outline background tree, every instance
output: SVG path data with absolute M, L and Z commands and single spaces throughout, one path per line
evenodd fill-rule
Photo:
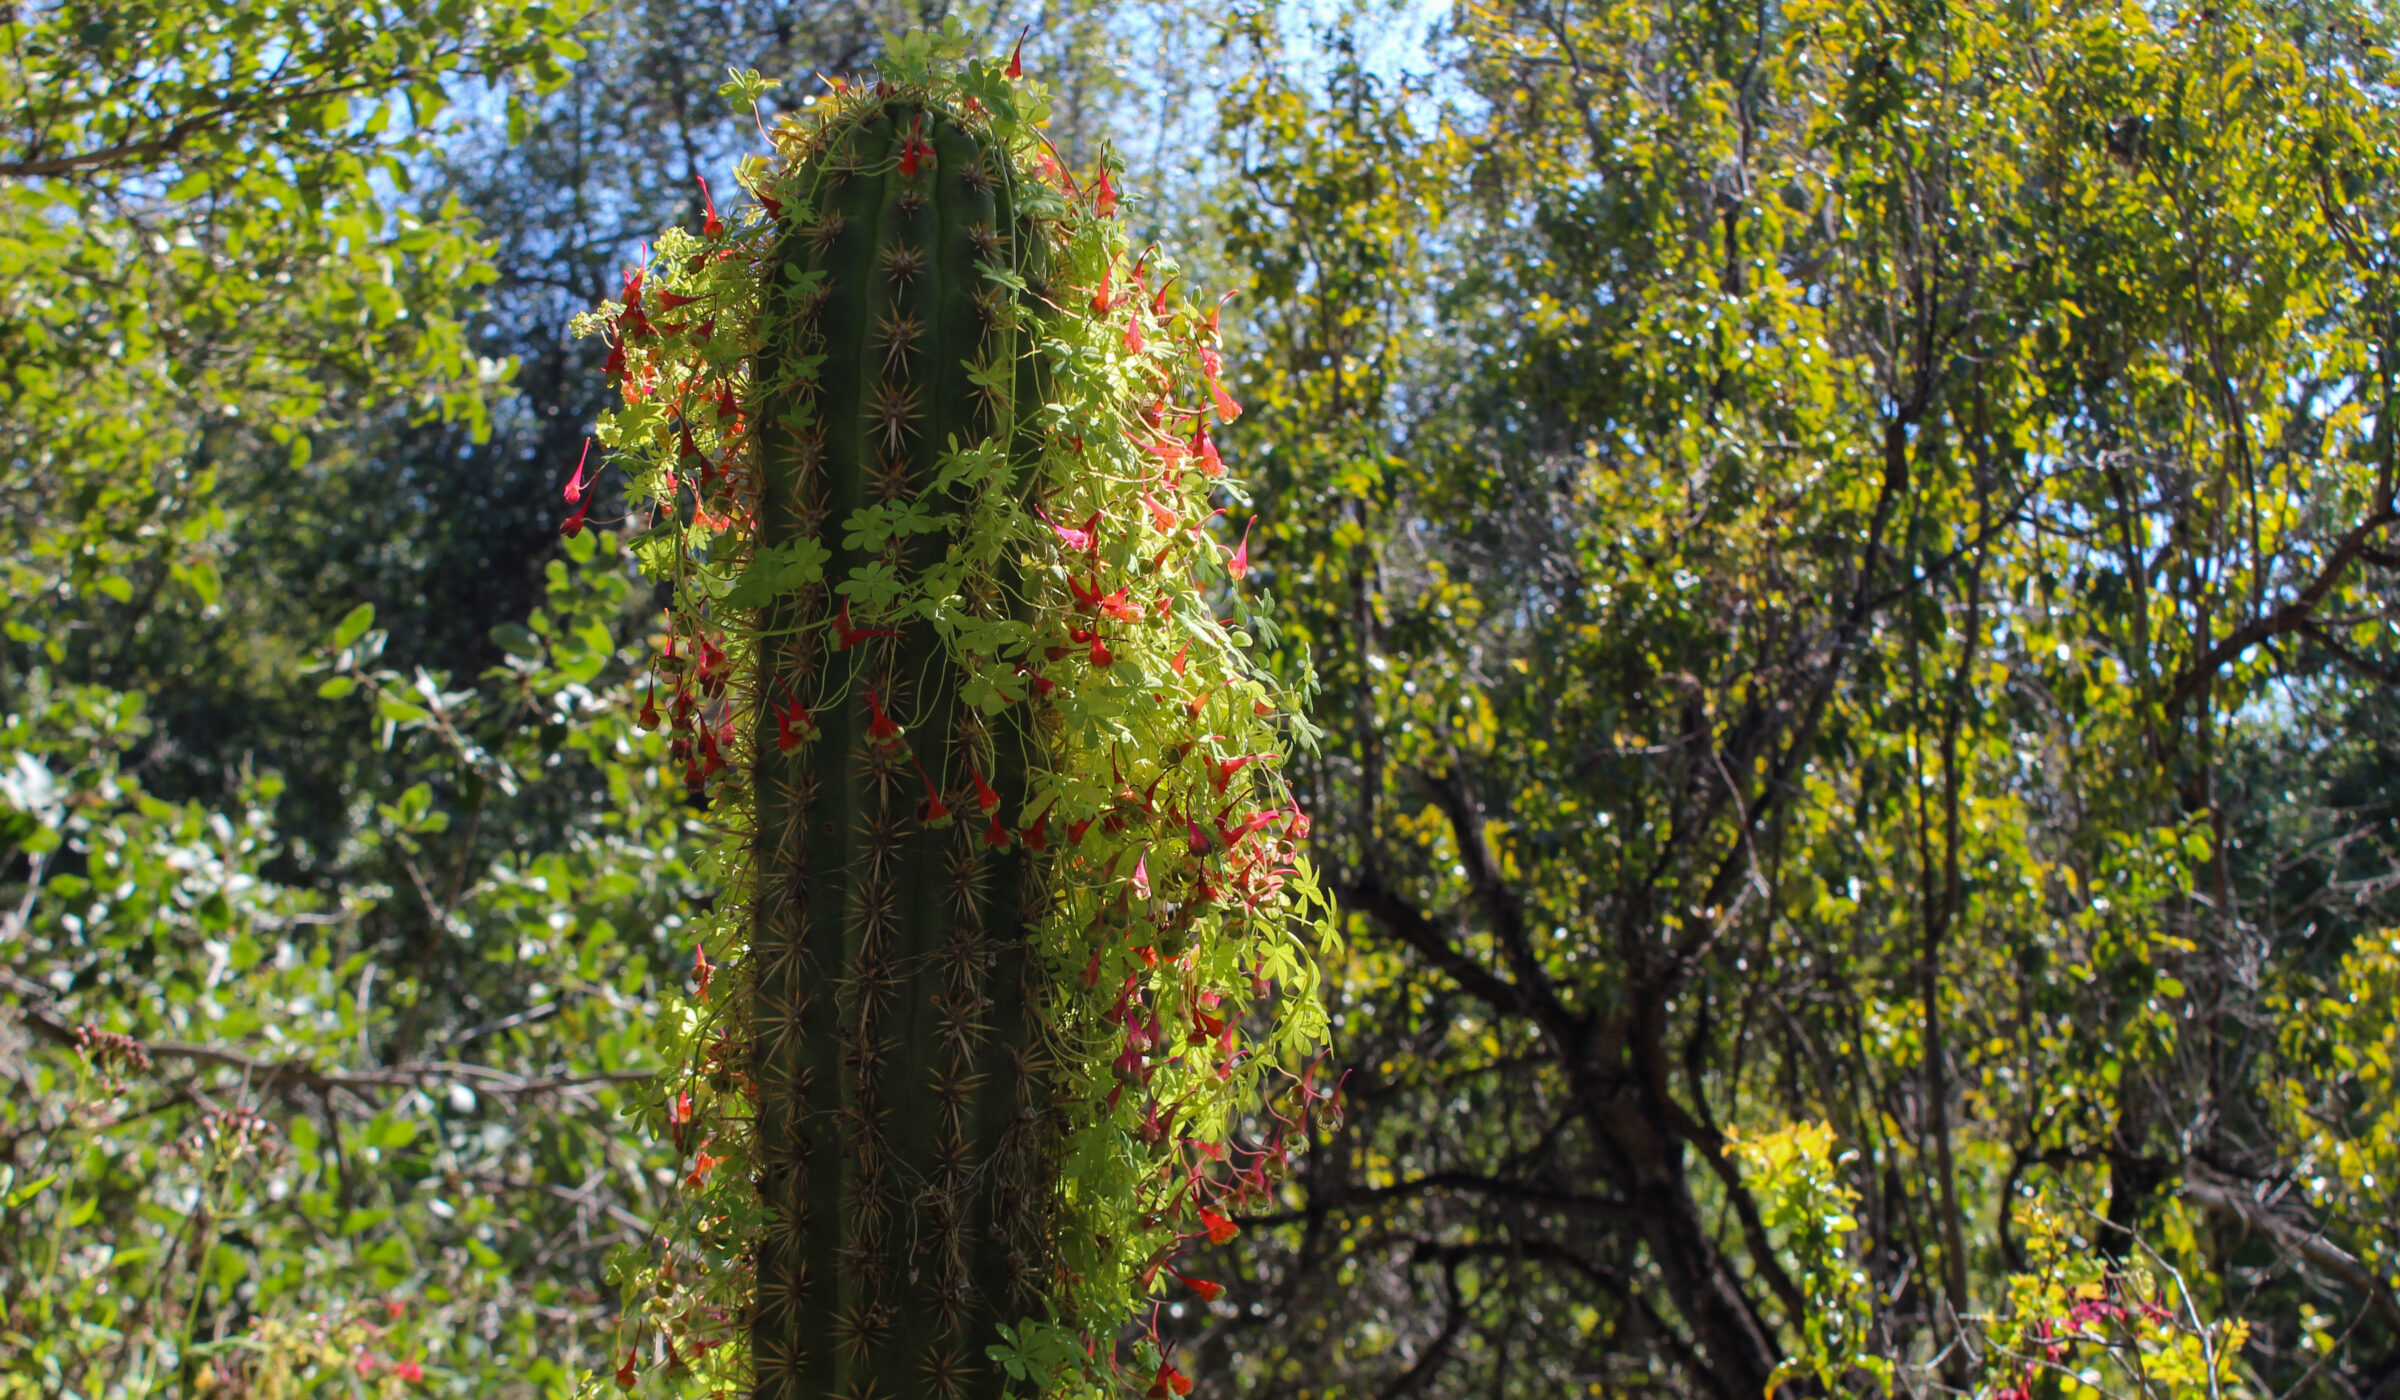
M 475 1394 L 569 1391 L 617 1326 L 608 1253 L 643 1245 L 680 1184 L 663 1151 L 617 1124 L 621 1081 L 648 1078 L 658 993 L 688 975 L 688 919 L 710 895 L 687 867 L 685 813 L 628 685 L 654 606 L 609 538 L 591 529 L 559 545 L 558 486 L 602 396 L 598 359 L 565 333 L 647 231 L 699 207 L 695 180 L 745 144 L 714 93 L 727 63 L 843 72 L 873 58 L 880 12 L 631 10 L 578 16 L 550 11 L 282 10 L 28 11 L 10 29 L 23 160 L 10 168 L 12 523 L 0 868 L 7 996 L 0 1384 L 29 1392 L 420 1382 Z M 1072 69 L 1084 23 L 1061 11 L 1027 49 Z
M 2280 696 L 2336 712 L 2386 672 L 2392 510 L 2383 375 L 2382 108 L 2349 83 L 2369 21 L 2317 11 L 2132 17 L 2121 12 L 1465 6 L 1455 13 L 1455 76 L 1481 103 L 1444 111 L 1345 68 L 1320 98 L 1261 78 L 1225 108 L 1244 166 L 1226 213 L 1259 295 L 1252 377 L 1268 385 L 1265 561 L 1337 704 L 1317 795 L 1360 947 L 1342 1020 L 1352 1124 L 1313 1154 L 1249 1296 L 1194 1340 L 1270 1394 L 1301 1389 L 1757 1393 L 1791 1369 L 1837 1378 L 1870 1351 L 1907 1360 L 1911 1386 L 1966 1386 L 1991 1367 L 2034 1200 L 2088 1204 L 2099 1259 L 2167 1248 L 2216 1308 L 2259 1307 L 2249 1360 L 2261 1384 L 2373 1385 L 2392 1365 L 2387 1279 L 2348 1265 L 2375 1230 L 2332 1238 L 2276 1200 L 2293 1144 L 2272 1129 L 2271 1003 L 2321 981 L 2348 932 L 2261 917 L 2234 825 L 2309 821 L 2305 796 L 2224 789 L 2227 754 L 2298 738 Z M 1842 1254 L 1812 1256 L 1785 1221 L 1796 1182 L 1743 1147 L 1791 1122 L 1828 1122 L 1845 1146 L 1866 1292 L 1846 1329 Z

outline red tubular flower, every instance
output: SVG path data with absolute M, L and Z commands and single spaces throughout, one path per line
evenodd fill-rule
M 929 827 L 945 827 L 952 821 L 952 814 L 927 779 L 925 796 L 918 805 L 917 814 L 920 822 Z
M 1028 849 L 1034 851 L 1042 851 L 1047 848 L 1048 840 L 1046 830 L 1048 814 L 1046 810 L 1025 833 L 1025 844 Z
M 1096 556 L 1098 541 L 1098 526 L 1103 516 L 1097 510 L 1079 527 L 1060 525 L 1036 504 L 1034 512 L 1051 530 L 1064 546 L 1070 550 Z
M 796 700 L 778 711 L 778 750 L 787 753 L 817 735 L 817 726 L 805 706 Z
M 861 642 L 874 637 L 897 637 L 901 634 L 896 629 L 884 628 L 858 628 L 851 624 L 849 599 L 844 599 L 835 622 L 836 650 L 848 650 Z
M 578 535 L 583 528 L 590 503 L 590 496 L 588 492 L 574 512 L 562 522 L 561 532 L 564 537 L 572 538 Z
M 704 177 L 696 177 L 704 198 L 705 214 L 702 230 L 703 238 L 712 240 L 721 236 L 724 231 L 724 225 L 713 203 L 713 196 Z
M 1137 897 L 1147 900 L 1151 897 L 1152 890 L 1146 864 L 1146 848 L 1137 859 L 1137 864 L 1131 876 L 1132 886 Z
M 1173 509 L 1154 499 L 1146 490 L 1140 498 L 1150 513 L 1155 527 L 1163 534 L 1173 532 L 1181 518 Z
M 1230 421 L 1239 417 L 1243 411 L 1242 406 L 1230 397 L 1219 381 L 1212 379 L 1209 383 L 1214 405 L 1221 420 Z
M 1211 1244 L 1222 1245 L 1231 1241 L 1238 1234 L 1238 1226 L 1229 1218 L 1213 1210 L 1203 1207 L 1198 1214 Z
M 1222 386 L 1223 367 L 1221 356 L 1215 349 L 1202 348 L 1199 352 L 1203 372 L 1211 392 L 1214 405 L 1221 420 L 1228 421 L 1238 418 L 1243 410 L 1239 404 L 1233 401 Z
M 1238 294 L 1234 291 L 1230 290 L 1222 294 L 1216 306 L 1211 310 L 1208 321 L 1208 328 L 1212 335 L 1221 334 L 1219 321 L 1223 307 Z
M 1225 473 L 1225 466 L 1204 424 L 1196 429 L 1190 445 L 1191 455 L 1197 459 L 1204 476 L 1213 479 L 1222 477 Z
M 1000 798 L 976 768 L 969 764 L 970 775 L 976 789 L 976 798 L 979 809 L 986 814 L 992 814 L 1000 804 Z
M 1006 76 L 1013 81 L 1023 77 L 1022 53 L 1023 42 L 1030 29 L 1030 24 L 1021 31 L 1019 40 L 1013 48 L 1006 70 Z
M 1254 812 L 1236 827 L 1226 828 L 1221 814 L 1217 821 L 1218 833 L 1227 851 L 1233 850 L 1245 839 L 1271 822 L 1281 813 L 1277 811 Z
M 984 833 L 984 840 L 987 845 L 995 850 L 1006 849 L 1011 842 L 1012 838 L 1008 828 L 995 816 L 990 820 Z
M 904 732 L 901 726 L 892 720 L 884 711 L 877 697 L 871 689 L 865 694 L 871 717 L 869 732 L 870 742 L 878 746 L 889 746 L 899 743 Z
M 1151 1386 L 1144 1393 L 1147 1400 L 1164 1400 L 1189 1395 L 1194 1383 L 1170 1364 L 1162 1362 Z
M 1109 217 L 1115 212 L 1118 201 L 1118 192 L 1112 184 L 1108 170 L 1103 166 L 1098 181 L 1093 188 L 1093 199 L 1096 212 L 1103 218 Z
M 1177 1277 L 1204 1302 L 1214 1302 L 1223 1294 L 1223 1286 L 1213 1281 L 1193 1277 L 1179 1273 Z
M 1244 767 L 1258 759 L 1262 755 L 1245 755 L 1232 759 L 1212 760 L 1212 765 L 1216 770 L 1212 777 L 1213 786 L 1218 793 L 1224 793 L 1232 778 Z
M 1257 516 L 1253 515 L 1246 524 L 1243 538 L 1228 562 L 1228 571 L 1232 578 L 1238 581 L 1244 578 L 1250 567 L 1249 546 L 1251 532 L 1255 525 Z
M 694 973 L 697 983 L 697 994 L 699 999 L 705 1002 L 709 996 L 711 982 L 715 965 L 708 960 L 704 945 L 695 945 Z
M 1147 345 L 1141 331 L 1138 315 L 1129 319 L 1124 338 L 1124 347 L 1128 354 L 1141 355 Z
M 1177 675 L 1182 675 L 1186 673 L 1189 647 L 1188 643 L 1178 651 L 1169 663 L 1171 670 Z
M 1105 266 L 1091 303 L 1094 314 L 1107 315 L 1113 310 L 1114 300 L 1111 290 L 1110 269 Z
M 687 1189 L 700 1190 L 706 1186 L 708 1176 L 717 1166 L 722 1164 L 725 1158 L 708 1153 L 703 1150 L 696 1154 L 694 1169 L 683 1180 Z
M 1115 658 L 1113 652 L 1096 635 L 1091 641 L 1089 654 L 1090 664 L 1096 668 L 1106 668 L 1112 665 Z
M 660 715 L 655 704 L 655 677 L 651 677 L 646 695 L 644 706 L 637 716 L 637 727 L 647 731 L 654 731 L 659 727 Z
M 574 472 L 563 491 L 564 500 L 570 504 L 575 504 L 589 488 L 584 476 L 584 469 L 588 459 L 592 439 L 587 436 Z

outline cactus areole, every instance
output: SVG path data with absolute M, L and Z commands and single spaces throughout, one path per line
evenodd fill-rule
M 1192 1383 L 1142 1322 L 1149 1299 L 1217 1297 L 1185 1267 L 1187 1243 L 1226 1239 L 1324 1093 L 1304 1067 L 1324 1028 L 1309 945 L 1331 933 L 1281 766 L 1298 708 L 1256 656 L 1273 628 L 1240 586 L 1250 561 L 1212 531 L 1213 495 L 1231 488 L 1209 428 L 1240 412 L 1223 383 L 1214 316 L 1176 294 L 1172 263 L 1127 243 L 1109 163 L 1078 181 L 1039 136 L 1043 91 L 1000 65 L 957 61 L 955 34 L 903 40 L 877 82 L 838 87 L 774 129 L 775 159 L 745 162 L 746 207 L 671 231 L 584 330 L 606 336 L 620 400 L 597 434 L 624 486 L 636 553 L 673 596 L 644 712 L 670 776 L 707 804 L 719 897 L 695 928 L 689 995 L 668 1013 L 673 1063 L 651 1121 L 681 1158 L 679 1208 L 654 1248 L 623 1258 L 624 1332 L 599 1385 L 906 1400 L 1082 1393 L 1182 1394 Z M 592 489 L 578 468 L 568 529 L 583 529 Z M 768 84 L 744 74 L 727 91 L 755 103 Z

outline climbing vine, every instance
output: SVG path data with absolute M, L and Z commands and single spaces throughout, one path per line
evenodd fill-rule
M 907 782 L 915 831 L 947 831 L 964 869 L 985 857 L 1030 872 L 1021 955 L 1036 1054 L 1027 1062 L 1038 1148 L 1039 1285 L 974 1358 L 1016 1392 L 1185 1394 L 1191 1385 L 1140 1318 L 1170 1296 L 1214 1301 L 1220 1287 L 1180 1268 L 1187 1241 L 1230 1239 L 1240 1207 L 1268 1196 L 1291 1133 L 1330 1104 L 1310 1059 L 1326 1030 L 1311 951 L 1333 939 L 1330 904 L 1300 847 L 1309 827 L 1281 772 L 1288 746 L 1314 742 L 1301 705 L 1258 658 L 1278 641 L 1266 603 L 1245 594 L 1250 535 L 1218 520 L 1246 499 L 1210 434 L 1242 411 L 1225 382 L 1216 313 L 1189 298 L 1171 255 L 1128 238 L 1113 155 L 1080 180 L 1041 136 L 1046 94 L 1019 66 L 967 58 L 956 27 L 901 40 L 876 82 L 837 83 L 770 130 L 772 156 L 744 161 L 742 206 L 663 233 L 617 299 L 580 319 L 581 333 L 605 336 L 619 399 L 566 488 L 569 535 L 584 529 L 603 472 L 621 472 L 633 551 L 671 597 L 641 722 L 670 732 L 672 761 L 719 839 L 706 871 L 723 894 L 698 924 L 689 989 L 665 1035 L 675 1072 L 644 1112 L 683 1158 L 684 1206 L 647 1253 L 621 1261 L 628 1305 L 616 1384 L 746 1389 L 786 1362 L 752 1355 L 744 1329 L 759 1314 L 761 1242 L 777 1232 L 774 1146 L 761 1140 L 762 899 L 759 851 L 774 843 L 756 775 L 807 757 L 834 727 L 856 735 L 876 783 Z M 973 154 L 1006 194 L 1012 225 L 975 233 L 976 312 L 1004 348 L 966 366 L 981 410 L 937 418 L 893 388 L 865 411 L 893 453 L 933 430 L 930 473 L 896 475 L 839 521 L 770 504 L 768 462 L 812 462 L 831 351 L 792 329 L 825 294 L 802 252 L 840 237 L 826 169 L 908 183 Z M 902 636 L 929 636 L 962 718 L 937 721 L 894 668 Z M 1015 733 L 1027 753 L 1010 779 L 998 778 L 993 736 Z M 725 93 L 754 107 L 772 83 L 742 73 Z M 909 328 L 884 325 L 886 365 L 909 354 Z

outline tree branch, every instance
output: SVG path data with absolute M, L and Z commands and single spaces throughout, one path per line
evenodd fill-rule
M 2187 1169 L 2181 1194 L 2201 1207 L 2256 1230 L 2362 1292 L 2384 1325 L 2400 1330 L 2400 1303 L 2380 1278 L 2360 1260 L 2308 1225 L 2279 1213 L 2235 1185 L 2193 1176 Z
M 1385 886 L 1379 872 L 1370 869 L 1342 891 L 1344 902 L 1370 916 L 1425 957 L 1467 992 L 1496 1010 L 1511 1015 L 1534 1015 L 1535 1005 L 1520 987 L 1497 975 L 1458 948 L 1413 905 Z
M 1520 994 L 1553 1030 L 1562 1028 L 1567 1017 L 1531 946 L 1523 903 L 1506 881 L 1484 832 L 1484 810 L 1467 785 L 1462 761 L 1454 753 L 1448 770 L 1440 775 L 1421 774 L 1419 779 L 1448 820 L 1470 883 L 1492 926 Z
M 2218 672 L 2251 647 L 2283 635 L 2308 629 L 2321 602 L 2352 564 L 2363 556 L 2373 535 L 2400 522 L 2400 512 L 2388 498 L 2381 507 L 2344 534 L 2317 574 L 2291 602 L 2230 632 L 2187 666 L 2167 696 L 2163 707 L 2169 715 L 2177 715 L 2212 682 Z
M 1322 1200 L 1313 1199 L 1301 1210 L 1241 1216 L 1242 1224 L 1271 1225 L 1292 1223 L 1327 1210 L 1384 1203 L 1444 1191 L 1469 1192 L 1501 1199 L 1604 1215 L 1630 1217 L 1634 1210 L 1630 1203 L 1614 1198 L 1550 1189 L 1518 1181 L 1461 1171 L 1430 1172 L 1390 1186 L 1327 1192 Z
M 441 1084 L 463 1084 L 481 1094 L 504 1097 L 528 1097 L 604 1084 L 643 1082 L 657 1077 L 658 1070 L 627 1070 L 528 1077 L 484 1065 L 454 1061 L 422 1061 L 362 1071 L 322 1069 L 306 1058 L 263 1059 L 222 1047 L 174 1041 L 135 1041 L 131 1047 L 152 1061 L 167 1060 L 238 1070 L 260 1089 L 297 1089 L 321 1095 L 337 1090 L 353 1092 L 370 1089 L 421 1088 Z M 48 987 L 0 969 L 0 988 L 16 999 L 29 1027 L 43 1039 L 60 1046 L 81 1047 L 77 1028 L 53 1013 L 54 998 Z

